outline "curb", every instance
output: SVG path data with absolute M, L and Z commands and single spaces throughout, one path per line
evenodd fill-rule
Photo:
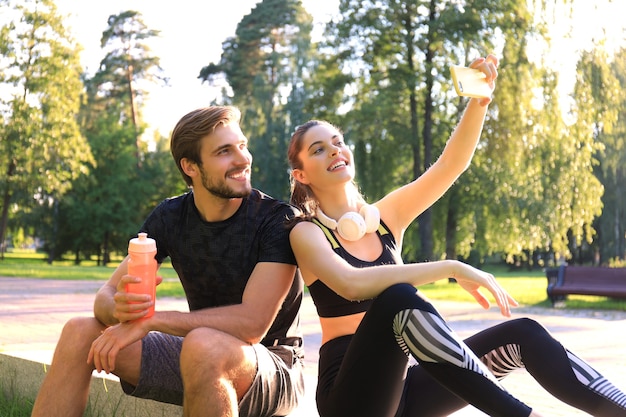
M 173 417 L 183 417 L 183 410 L 180 406 L 129 396 L 124 393 L 116 377 L 93 375 L 91 383 L 87 411 L 94 416 Z M 18 398 L 23 401 L 34 401 L 41 385 L 49 365 L 0 352 L 0 388 L 7 398 Z M 318 417 L 318 415 L 312 394 L 315 390 L 316 378 L 311 375 L 305 375 L 305 382 L 308 394 L 304 398 L 301 406 L 289 415 L 289 417 Z
M 144 417 L 174 417 L 183 415 L 182 407 L 159 402 L 131 397 L 123 393 L 120 385 L 116 380 L 93 375 L 89 395 L 88 410 L 98 410 L 93 412 L 93 416 L 110 416 L 114 415 Z M 7 397 L 17 397 L 24 400 L 30 401 L 35 398 L 45 375 L 47 365 L 45 364 L 5 354 L 0 354 L 0 386 Z

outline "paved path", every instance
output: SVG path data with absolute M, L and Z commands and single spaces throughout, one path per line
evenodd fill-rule
M 0 352 L 28 359 L 49 363 L 63 325 L 70 317 L 91 315 L 94 294 L 103 282 L 85 281 L 63 281 L 0 277 Z M 614 312 L 572 311 L 534 308 L 517 308 L 514 316 L 529 316 L 541 322 L 568 348 L 589 362 L 619 387 L 626 390 L 626 359 L 624 352 L 626 345 L 626 312 Z M 519 371 L 505 379 L 504 384 L 509 391 L 547 416 L 583 416 L 587 415 L 559 402 L 546 393 L 525 371 Z M 473 304 L 436 301 L 435 304 L 454 330 L 464 338 L 479 330 L 504 320 L 495 307 L 486 311 Z M 314 409 L 312 394 L 317 370 L 317 352 L 320 342 L 319 324 L 310 298 L 305 297 L 302 320 L 306 351 L 307 377 L 310 386 L 306 409 Z M 157 310 L 187 310 L 186 301 L 178 299 L 158 299 Z M 469 406 L 453 415 L 455 417 L 485 416 Z M 297 413 L 303 417 L 310 417 L 305 413 Z

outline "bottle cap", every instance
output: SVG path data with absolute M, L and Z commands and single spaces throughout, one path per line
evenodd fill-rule
M 145 253 L 152 252 L 156 251 L 156 240 L 147 237 L 147 233 L 142 232 L 138 234 L 138 237 L 130 240 L 128 250 L 134 252 Z

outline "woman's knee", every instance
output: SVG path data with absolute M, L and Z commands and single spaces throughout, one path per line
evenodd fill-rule
M 417 290 L 414 286 L 409 284 L 402 283 L 400 284 L 395 284 L 389 287 L 382 292 L 378 297 L 379 298 L 395 300 L 410 299 L 416 296 Z
M 399 310 L 414 309 L 418 309 L 435 313 L 435 310 L 431 303 L 424 299 L 418 291 L 417 288 L 410 284 L 403 283 L 401 284 L 394 284 L 382 292 L 377 298 L 382 303 L 394 307 Z
M 504 322 L 510 327 L 510 331 L 527 339 L 534 336 L 549 336 L 548 330 L 540 323 L 533 319 L 526 317 L 514 319 Z

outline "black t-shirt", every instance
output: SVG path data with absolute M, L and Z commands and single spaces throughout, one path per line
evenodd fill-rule
M 169 256 L 183 286 L 191 311 L 205 308 L 237 304 L 241 303 L 244 289 L 256 264 L 260 262 L 273 262 L 297 265 L 289 241 L 289 231 L 284 222 L 295 214 L 295 209 L 287 203 L 281 202 L 257 190 L 253 190 L 250 196 L 244 199 L 239 209 L 231 218 L 218 222 L 206 222 L 200 216 L 195 205 L 192 191 L 166 200 L 157 206 L 145 221 L 141 229 L 157 242 L 156 260 L 160 263 Z M 299 336 L 299 311 L 301 303 L 303 284 L 298 272 L 290 291 L 276 319 L 262 343 L 268 345 L 273 344 L 276 339 Z

